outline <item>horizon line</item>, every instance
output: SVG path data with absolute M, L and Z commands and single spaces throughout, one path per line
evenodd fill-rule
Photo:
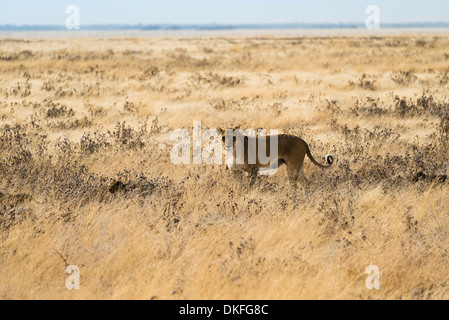
M 340 23 L 336 22 L 320 23 L 322 22 L 310 23 L 305 23 L 295 22 L 293 23 L 204 23 L 200 24 L 178 23 L 170 23 L 148 24 L 141 23 L 137 24 L 91 24 L 81 25 L 81 29 L 86 30 L 130 30 L 153 31 L 159 30 L 163 31 L 178 30 L 227 30 L 250 29 L 313 29 L 311 28 L 322 29 L 331 28 L 350 29 L 367 28 L 364 22 L 355 22 L 351 23 L 345 22 Z M 35 30 L 50 31 L 67 30 L 66 26 L 62 24 L 29 24 L 1 24 L 0 31 L 26 31 Z M 445 28 L 449 27 L 449 22 L 409 22 L 387 23 L 381 23 L 382 28 Z

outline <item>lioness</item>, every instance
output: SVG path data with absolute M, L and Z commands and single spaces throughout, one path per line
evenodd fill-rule
M 225 146 L 226 152 L 232 152 L 233 156 L 231 162 L 227 163 L 228 169 L 248 172 L 253 178 L 259 173 L 261 168 L 270 169 L 276 169 L 285 163 L 289 181 L 291 187 L 296 188 L 298 179 L 303 183 L 306 190 L 308 190 L 310 184 L 304 175 L 304 159 L 306 154 L 313 163 L 321 168 L 329 168 L 334 162 L 334 158 L 331 154 L 325 156 L 326 165 L 322 165 L 315 160 L 311 154 L 308 144 L 303 140 L 296 136 L 285 134 L 281 134 L 273 136 L 258 136 L 260 135 L 250 136 L 245 134 L 239 130 L 225 130 L 218 128 L 222 135 L 222 141 Z M 264 160 L 269 160 L 264 163 L 260 162 L 259 148 L 265 146 L 265 153 L 269 153 Z M 237 140 L 243 141 L 244 153 L 237 152 Z M 277 140 L 277 150 L 270 150 L 271 137 Z M 250 153 L 257 155 L 255 161 L 248 161 Z

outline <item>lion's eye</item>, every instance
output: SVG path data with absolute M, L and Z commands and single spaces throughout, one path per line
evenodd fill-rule
M 222 139 L 223 142 L 225 142 L 225 136 L 223 136 Z

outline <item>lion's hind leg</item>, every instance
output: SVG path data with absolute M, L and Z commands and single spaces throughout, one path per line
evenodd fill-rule
M 304 188 L 304 189 L 307 194 L 310 190 L 310 183 L 306 177 L 305 178 L 304 169 L 304 165 L 303 163 L 299 171 L 299 179 Z
M 289 166 L 287 162 L 287 171 L 290 187 L 295 190 L 298 186 L 297 184 L 298 180 L 300 181 L 302 186 L 303 186 L 306 193 L 309 192 L 310 188 L 310 183 L 305 176 L 304 173 L 303 169 L 304 165 L 302 164 L 299 168 L 296 166 L 291 165 Z
M 295 166 L 287 164 L 287 172 L 290 188 L 295 189 L 297 188 L 297 182 L 299 178 L 299 170 Z

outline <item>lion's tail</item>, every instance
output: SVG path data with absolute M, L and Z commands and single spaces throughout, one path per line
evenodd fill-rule
M 323 168 L 327 168 L 331 167 L 334 162 L 334 158 L 333 156 L 329 154 L 325 156 L 325 159 L 327 163 L 327 165 L 323 165 L 317 162 L 313 157 L 310 151 L 309 147 L 306 142 L 306 153 L 309 158 L 313 163 L 319 167 Z

